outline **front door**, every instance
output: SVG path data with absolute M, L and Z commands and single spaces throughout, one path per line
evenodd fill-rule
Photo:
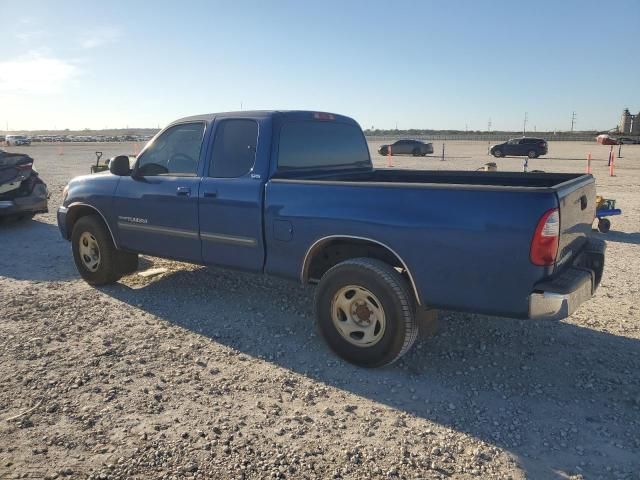
M 267 173 L 253 170 L 257 153 L 262 158 L 268 158 L 269 143 L 266 139 L 271 136 L 266 123 L 259 124 L 255 120 L 238 118 L 221 119 L 216 118 L 215 133 L 207 170 L 201 184 L 200 193 L 199 219 L 203 261 L 207 264 L 226 266 L 252 271 L 262 271 L 264 259 L 262 204 L 264 184 Z M 258 135 L 265 140 L 258 142 Z
M 519 139 L 512 139 L 507 142 L 504 146 L 504 154 L 507 155 L 519 155 L 518 150 L 519 152 Z
M 165 130 L 139 157 L 131 177 L 121 177 L 115 196 L 115 206 L 120 247 L 138 252 L 196 262 L 201 262 L 200 242 L 198 232 L 198 197 L 200 178 L 197 174 L 205 126 L 203 122 L 176 124 Z

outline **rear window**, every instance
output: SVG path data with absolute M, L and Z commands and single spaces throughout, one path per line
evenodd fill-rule
M 309 121 L 283 124 L 280 135 L 278 161 L 279 170 L 304 169 L 343 166 L 366 166 L 370 165 L 369 151 L 364 136 L 359 128 L 354 125 L 332 122 L 320 122 Z

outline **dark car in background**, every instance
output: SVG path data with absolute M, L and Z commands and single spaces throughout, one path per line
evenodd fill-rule
M 548 153 L 548 146 L 546 140 L 539 138 L 523 137 L 519 138 L 511 139 L 504 143 L 495 145 L 491 147 L 490 152 L 494 157 L 515 156 L 527 156 L 530 158 L 535 158 Z
M 27 155 L 16 153 L 11 153 L 0 150 L 0 220 L 4 217 L 24 217 L 29 218 L 38 213 L 46 213 L 48 209 L 48 188 L 33 168 L 33 159 Z
M 403 139 L 405 140 L 399 140 L 392 144 L 386 144 L 379 147 L 378 152 L 381 155 L 389 155 L 389 148 L 391 148 L 391 155 L 405 155 L 424 156 L 428 154 L 433 154 L 434 151 L 432 143 L 427 143 L 417 140 Z

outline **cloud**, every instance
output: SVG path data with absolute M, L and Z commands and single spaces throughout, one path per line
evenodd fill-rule
M 32 31 L 22 31 L 18 33 L 16 33 L 16 38 L 23 42 L 28 43 L 41 38 L 44 34 L 44 32 L 39 30 L 34 30 Z
M 117 42 L 122 37 L 122 33 L 118 28 L 112 27 L 101 27 L 89 33 L 85 34 L 80 43 L 81 47 L 85 49 L 91 49 Z
M 43 56 L 33 53 L 24 57 L 0 61 L 0 94 L 26 93 L 33 94 L 49 94 L 58 92 L 65 84 L 79 73 L 79 68 L 68 61 L 57 58 Z

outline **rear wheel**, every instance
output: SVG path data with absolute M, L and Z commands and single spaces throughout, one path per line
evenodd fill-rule
M 405 281 L 395 269 L 380 260 L 366 258 L 358 258 L 345 261 L 333 267 L 323 275 L 315 294 L 315 309 L 316 321 L 319 332 L 331 349 L 342 358 L 361 367 L 380 367 L 394 362 L 408 351 L 413 344 L 418 334 L 418 323 L 416 318 L 414 300 Z
M 605 218 L 601 218 L 598 222 L 598 230 L 602 233 L 606 233 L 610 230 L 611 224 L 610 220 L 609 220 Z
M 412 153 L 414 157 L 415 156 L 421 156 L 422 154 L 420 149 L 418 148 L 414 148 Z
M 528 156 L 530 159 L 537 158 L 538 156 L 537 152 L 533 150 L 532 150 L 528 152 Z
M 501 149 L 495 149 L 493 152 L 494 157 L 500 158 L 498 157 L 503 157 L 504 155 Z

